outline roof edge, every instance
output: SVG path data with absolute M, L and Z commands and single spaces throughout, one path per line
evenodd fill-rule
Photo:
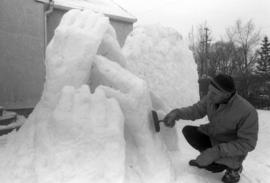
M 130 15 L 130 17 L 121 16 L 108 13 L 105 13 L 101 12 L 106 16 L 107 16 L 112 19 L 115 20 L 121 21 L 125 22 L 134 23 L 137 21 L 137 18 L 133 17 Z M 58 4 L 54 4 L 54 8 L 62 10 L 79 9 L 83 9 L 85 8 L 76 7 L 72 7 Z M 35 1 L 45 4 L 49 4 L 49 0 L 35 0 Z M 97 11 L 93 10 L 93 11 L 98 13 Z M 119 5 L 118 6 L 122 9 Z

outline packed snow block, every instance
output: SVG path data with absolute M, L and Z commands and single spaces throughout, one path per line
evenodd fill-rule
M 159 118 L 162 119 L 170 110 L 190 105 L 199 100 L 199 92 L 197 68 L 196 64 L 193 58 L 192 53 L 187 46 L 178 32 L 171 28 L 163 27 L 159 25 L 150 25 L 148 26 L 139 26 L 134 29 L 132 33 L 128 36 L 123 49 L 124 56 L 126 57 L 127 63 L 127 67 L 129 70 L 140 78 L 146 81 L 149 88 L 150 88 L 153 107 L 153 109 L 159 111 Z M 178 137 L 176 129 L 170 129 L 161 124 L 161 136 L 165 142 L 169 150 L 178 150 Z
M 120 183 L 142 182 L 153 183 L 159 182 L 166 183 L 175 183 L 175 171 L 167 147 L 159 134 L 154 131 L 151 116 L 152 104 L 151 91 L 146 81 L 124 67 L 126 61 L 118 47 L 107 17 L 88 11 L 72 10 L 65 14 L 56 30 L 53 38 L 46 49 L 46 75 L 42 97 L 29 117 L 19 131 L 8 135 L 7 143 L 0 153 L 0 172 L 1 182 L 6 183 L 14 182 L 19 183 L 27 182 L 32 183 L 81 183 L 96 182 L 109 183 L 113 182 Z M 98 55 L 98 49 L 103 46 L 107 48 L 108 54 Z M 95 87 L 91 90 L 85 84 L 96 78 Z M 110 36 L 109 41 L 103 40 Z
M 108 28 L 104 35 L 104 36 L 98 50 L 98 55 L 101 55 L 107 58 L 112 61 L 116 61 L 118 63 L 123 67 L 127 66 L 126 65 L 126 61 L 121 49 L 121 48 L 117 40 L 117 36 L 115 31 L 113 27 L 110 25 L 108 25 Z
M 151 114 L 152 106 L 150 92 L 146 82 L 122 67 L 118 64 L 103 57 L 96 57 L 95 64 L 99 73 L 99 75 L 106 79 L 108 86 L 100 86 L 105 92 L 107 97 L 111 98 L 116 98 L 120 104 L 120 105 L 125 117 L 125 126 L 126 154 L 126 166 L 128 170 L 125 170 L 130 174 L 126 175 L 129 179 L 135 179 L 130 175 L 135 175 L 144 182 L 173 182 L 174 178 L 174 170 L 172 166 L 168 151 L 163 141 L 158 134 L 154 131 Z
M 36 162 L 36 170 L 41 182 L 108 182 L 106 183 L 115 182 L 120 183 L 124 181 L 125 169 L 125 159 L 124 122 L 124 117 L 119 105 L 115 99 L 107 99 L 102 89 L 97 89 L 92 95 L 88 86 L 84 85 L 77 90 L 70 86 L 64 87 L 60 96 L 59 102 L 53 112 L 46 130 L 40 133 L 40 143 L 38 145 L 39 149 L 43 149 L 43 151 L 37 151 Z
M 89 80 L 92 64 L 97 53 L 98 48 L 101 42 L 109 24 L 108 18 L 90 11 L 70 10 L 63 18 L 46 50 L 46 79 L 41 99 L 29 117 L 19 131 L 9 134 L 6 146 L 0 153 L 1 164 L 0 169 L 1 182 L 6 183 L 14 182 L 19 183 L 28 182 L 33 183 L 58 182 L 56 183 L 81 182 L 123 182 L 125 175 L 125 146 L 123 125 L 124 121 L 124 117 L 118 103 L 115 99 L 107 99 L 101 89 L 98 89 L 92 94 L 87 86 L 81 86 Z
M 108 28 L 104 35 L 104 36 L 98 50 L 97 54 L 102 56 L 108 59 L 121 65 L 121 66 L 125 68 L 126 66 L 126 61 L 123 54 L 120 46 L 117 40 L 115 31 L 111 25 L 108 25 Z M 104 78 L 102 74 L 99 74 L 99 70 L 97 70 L 97 67 L 95 63 L 94 63 L 91 70 L 91 75 L 88 82 L 92 91 L 93 91 L 100 85 L 101 85 L 111 86 L 108 82 L 106 78 Z
M 161 129 L 159 133 L 167 147 L 169 151 L 177 151 L 179 150 L 178 141 L 178 137 L 177 132 L 175 128 L 169 128 L 164 125 L 164 123 L 159 123 Z M 158 118 L 159 120 L 164 119 L 166 112 L 164 111 L 169 111 L 167 110 L 165 105 L 161 100 L 161 99 L 156 96 L 155 95 L 152 91 L 150 94 L 152 103 L 152 106 L 153 110 L 157 112 Z M 151 122 L 154 123 L 154 121 Z
M 123 133 L 123 126 L 124 118 L 118 103 L 113 99 L 106 99 L 103 91 L 98 89 L 91 95 L 86 86 L 82 87 L 79 91 L 75 90 L 88 81 L 95 56 L 109 25 L 108 17 L 88 11 L 71 10 L 65 15 L 57 29 L 55 35 L 47 49 L 47 75 L 48 80 L 45 84 L 45 91 L 42 99 L 48 101 L 56 106 L 48 126 L 55 141 L 46 148 L 49 155 L 39 159 L 38 170 L 41 181 L 47 180 L 49 182 L 60 182 L 67 179 L 63 182 L 123 182 L 125 173 L 124 169 L 125 151 L 125 143 Z M 56 94 L 64 88 L 58 104 L 54 103 Z M 53 154 L 54 151 L 53 144 L 57 144 L 57 152 L 55 156 Z M 48 133 L 44 133 L 44 138 L 40 138 L 42 143 Z M 66 88 L 67 85 L 74 87 L 75 91 L 71 88 Z M 52 175 L 50 179 L 45 176 L 50 174 Z M 71 148 L 71 152 L 66 150 Z M 47 168 L 48 163 L 51 167 Z M 42 174 L 45 170 L 46 174 Z M 53 94 L 54 96 L 47 94 Z
M 150 25 L 146 26 L 139 26 L 135 27 L 132 33 L 128 36 L 123 49 L 123 53 L 127 61 L 127 68 L 133 73 L 147 82 L 147 84 L 157 99 L 164 103 L 166 112 L 169 110 L 190 105 L 199 100 L 199 88 L 198 81 L 197 66 L 193 58 L 192 52 L 188 49 L 188 45 L 183 40 L 181 35 L 176 30 L 158 25 Z
M 199 99 L 198 80 L 198 76 L 196 72 L 196 65 L 191 52 L 182 39 L 181 35 L 176 31 L 170 28 L 166 28 L 159 25 L 153 25 L 149 26 L 137 26 L 127 38 L 126 42 L 123 48 L 123 52 L 127 61 L 127 67 L 129 70 L 140 78 L 146 81 L 151 93 L 151 97 L 154 110 L 160 111 L 159 118 L 162 119 L 170 110 L 190 105 Z M 161 136 L 165 142 L 169 150 L 178 150 L 178 136 L 175 128 L 169 129 L 162 124 L 161 125 Z

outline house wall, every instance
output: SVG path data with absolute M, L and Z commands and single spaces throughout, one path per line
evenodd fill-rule
M 34 107 L 39 100 L 43 89 L 43 84 L 45 80 L 45 75 L 44 52 L 45 48 L 44 35 L 44 5 L 33 0 L 0 0 L 0 106 L 4 106 L 6 108 L 28 108 Z M 127 23 L 122 21 L 110 20 L 112 25 L 116 30 L 118 41 L 122 47 L 127 35 L 132 31 L 133 27 L 132 23 Z M 54 31 L 62 17 L 64 10 L 54 9 L 53 13 L 49 14 L 47 20 L 47 35 L 48 42 L 52 38 Z
M 34 106 L 40 97 L 44 81 L 44 60 L 43 62 L 44 55 L 43 51 L 44 43 L 43 34 L 44 36 L 43 25 L 44 22 L 43 17 L 43 5 L 32 0 L 0 0 L 0 105 L 10 108 L 11 107 L 16 108 Z

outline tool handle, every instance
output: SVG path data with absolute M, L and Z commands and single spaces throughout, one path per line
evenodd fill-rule
M 159 123 L 163 122 L 164 123 L 165 123 L 164 119 L 158 120 Z

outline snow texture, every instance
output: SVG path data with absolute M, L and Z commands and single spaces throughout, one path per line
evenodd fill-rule
M 196 151 L 187 145 L 182 136 L 177 137 L 177 133 L 187 122 L 181 121 L 177 127 L 172 129 L 163 126 L 160 134 L 154 131 L 151 115 L 151 110 L 158 110 L 160 119 L 172 108 L 189 105 L 198 100 L 198 89 L 196 67 L 191 53 L 183 42 L 180 35 L 172 29 L 156 26 L 138 27 L 131 33 L 122 51 L 117 41 L 115 31 L 109 23 L 108 18 L 90 11 L 71 10 L 63 16 L 46 51 L 46 79 L 42 96 L 34 110 L 19 131 L 0 138 L 0 171 L 1 183 L 87 183 L 91 182 L 104 183 L 175 183 L 220 182 L 221 174 L 213 174 L 188 166 L 188 160 L 197 156 Z M 261 129 L 260 140 L 257 150 L 249 156 L 246 162 L 241 182 L 266 182 L 269 178 L 269 148 L 264 144 L 269 144 L 268 140 L 269 124 L 262 120 L 264 125 Z M 269 112 L 259 112 L 264 119 L 269 118 Z
M 30 116 L 20 130 L 9 135 L 7 143 L 0 154 L 2 162 L 0 166 L 1 170 L 0 174 L 1 182 L 23 182 L 38 183 L 55 182 L 59 183 L 88 182 L 173 182 L 175 178 L 174 171 L 170 157 L 162 138 L 154 132 L 150 114 L 152 107 L 150 91 L 145 81 L 139 78 L 123 67 L 126 63 L 116 39 L 115 33 L 107 18 L 102 15 L 88 11 L 72 10 L 65 14 L 56 30 L 55 34 L 46 51 L 46 79 L 41 99 Z M 99 47 L 102 55 L 97 55 Z M 92 90 L 85 84 L 89 82 Z
M 115 99 L 108 99 L 103 90 L 98 89 L 91 94 L 88 86 L 84 85 L 88 80 L 93 62 L 102 39 L 109 25 L 109 20 L 104 16 L 87 11 L 74 10 L 66 14 L 57 28 L 54 37 L 47 48 L 46 57 L 46 81 L 44 85 L 44 90 L 40 101 L 35 108 L 33 112 L 19 131 L 9 135 L 6 146 L 1 152 L 0 156 L 2 161 L 0 174 L 1 182 L 7 183 L 12 182 L 31 182 L 29 183 L 62 182 L 68 183 L 75 182 L 123 182 L 124 178 L 125 147 L 124 134 L 124 117 L 119 105 Z
M 163 27 L 159 25 L 151 25 L 147 26 L 138 27 L 130 34 L 125 43 L 123 50 L 128 62 L 128 69 L 141 78 L 146 81 L 151 91 L 153 91 L 156 97 L 162 101 L 165 108 L 171 110 L 172 108 L 183 107 L 194 103 L 199 100 L 198 89 L 198 80 L 197 67 L 193 58 L 192 53 L 182 39 L 182 37 L 178 32 L 173 29 Z

